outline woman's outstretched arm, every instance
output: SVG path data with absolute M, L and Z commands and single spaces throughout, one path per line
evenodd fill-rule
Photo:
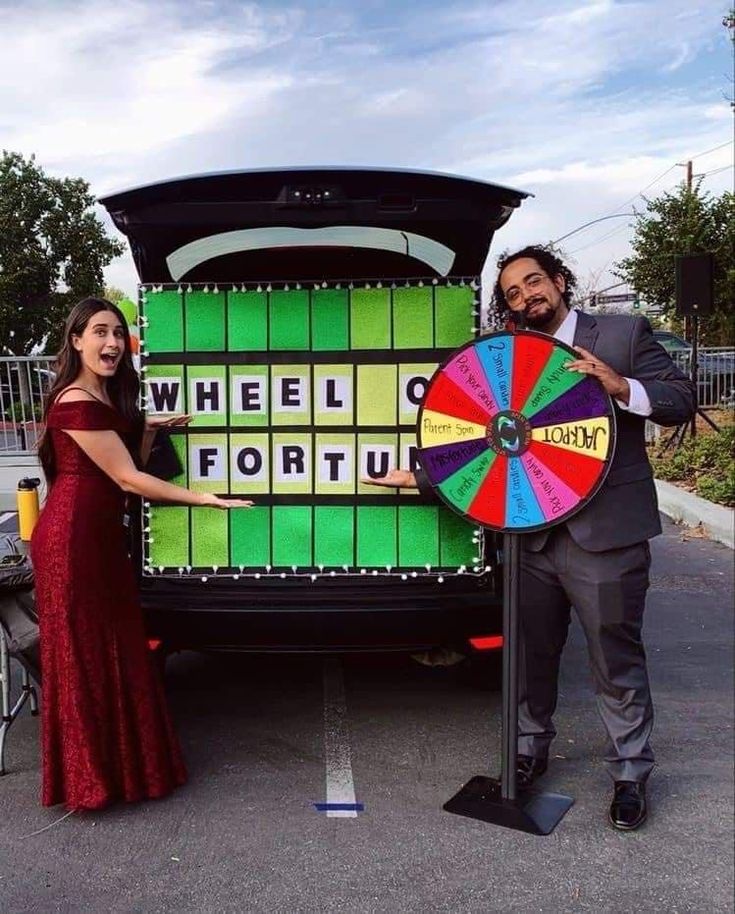
M 155 501 L 162 501 L 195 506 L 209 506 L 225 509 L 233 507 L 250 507 L 253 502 L 237 499 L 222 499 L 210 493 L 198 493 L 181 486 L 166 482 L 137 469 L 128 450 L 117 433 L 111 430 L 76 430 L 66 429 L 65 432 L 74 440 L 90 459 L 124 491 Z

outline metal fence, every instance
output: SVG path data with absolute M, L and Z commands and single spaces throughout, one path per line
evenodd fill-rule
M 31 357 L 0 357 L 0 455 L 12 456 L 33 453 L 42 430 L 41 422 L 44 397 L 50 386 L 54 376 L 52 369 L 54 358 L 49 356 Z
M 735 403 L 735 349 L 722 347 L 699 347 L 697 360 L 698 374 L 697 387 L 699 408 L 732 407 Z M 692 368 L 692 349 L 669 351 L 672 359 L 682 371 L 691 376 Z
M 35 356 L 31 357 L 0 357 L 0 457 L 33 454 L 42 429 L 41 421 L 44 396 L 53 381 L 53 356 Z M 698 356 L 698 390 L 699 404 L 701 408 L 735 407 L 735 349 L 720 347 L 701 347 Z M 691 371 L 691 350 L 677 350 L 670 353 L 674 362 L 688 375 Z

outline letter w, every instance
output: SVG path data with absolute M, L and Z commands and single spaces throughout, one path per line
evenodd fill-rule
M 156 412 L 175 412 L 180 390 L 180 382 L 176 381 L 172 382 L 165 381 L 157 382 L 150 380 L 149 387 L 154 406 Z

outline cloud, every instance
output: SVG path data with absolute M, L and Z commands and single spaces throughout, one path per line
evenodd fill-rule
M 0 74 L 0 101 L 6 122 L 2 140 L 9 148 L 34 151 L 52 169 L 112 158 L 143 158 L 152 150 L 170 146 L 187 137 L 213 132 L 233 113 L 257 118 L 266 112 L 269 97 L 289 84 L 290 74 L 258 65 L 236 80 L 216 71 L 215 64 L 231 53 L 244 57 L 264 52 L 287 24 L 279 17 L 272 23 L 248 16 L 230 27 L 197 28 L 181 21 L 176 5 L 131 2 L 113 3 L 91 1 L 81 4 L 37 4 L 11 10 L 4 22 L 3 68 Z M 37 28 L 41 18 L 45 28 Z
M 519 187 L 535 192 L 498 236 L 496 247 L 552 238 L 619 205 L 676 162 L 731 138 L 731 114 L 725 98 L 729 50 L 720 0 L 561 0 L 550 7 L 535 0 L 500 0 L 493 2 L 418 0 L 412 5 L 297 2 L 289 4 L 163 0 L 155 4 L 134 0 L 35 0 L 3 8 L 3 66 L 0 72 L 0 128 L 4 146 L 36 157 L 51 172 L 84 175 L 96 194 L 183 174 L 277 165 L 358 164 L 445 170 Z M 628 235 L 623 231 L 580 253 L 581 270 L 594 269 L 625 251 Z M 128 257 L 111 267 L 109 275 L 130 291 L 135 280 Z M 579 236 L 580 247 L 616 227 L 603 224 L 598 232 Z M 654 191 L 679 181 L 684 172 L 673 170 Z

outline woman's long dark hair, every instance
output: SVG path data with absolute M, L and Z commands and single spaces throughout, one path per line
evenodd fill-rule
M 138 436 L 142 430 L 142 415 L 138 406 L 140 382 L 132 362 L 130 338 L 126 318 L 117 306 L 102 298 L 90 297 L 82 300 L 75 305 L 66 320 L 63 345 L 57 356 L 54 368 L 56 377 L 44 401 L 43 420 L 46 426 L 38 445 L 38 456 L 47 480 L 50 484 L 56 476 L 56 461 L 52 440 L 47 423 L 49 413 L 60 392 L 73 383 L 82 369 L 80 354 L 73 346 L 72 337 L 81 337 L 93 315 L 102 311 L 111 311 L 120 320 L 124 335 L 124 351 L 116 372 L 107 382 L 107 391 L 114 406 L 123 417 L 131 422 Z

